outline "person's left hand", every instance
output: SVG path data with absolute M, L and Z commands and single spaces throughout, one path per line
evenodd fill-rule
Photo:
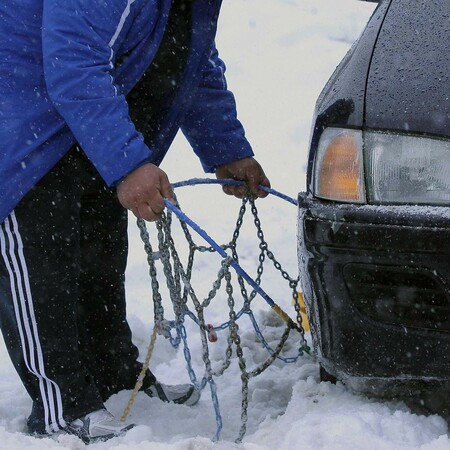
M 242 198 L 246 195 L 250 194 L 256 197 L 266 197 L 268 193 L 258 188 L 259 185 L 271 188 L 270 187 L 270 182 L 266 176 L 260 164 L 253 157 L 247 157 L 233 162 L 227 163 L 217 167 L 215 174 L 218 179 L 232 179 L 246 182 L 245 185 L 240 186 L 228 185 L 224 185 L 222 189 L 228 195 L 233 195 L 238 198 Z

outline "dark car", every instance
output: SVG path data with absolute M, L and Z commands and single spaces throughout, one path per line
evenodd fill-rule
M 307 177 L 307 192 L 299 194 L 298 242 L 300 274 L 311 326 L 313 346 L 320 364 L 322 379 L 338 379 L 357 392 L 389 397 L 396 396 L 411 400 L 433 412 L 448 411 L 450 386 L 450 57 L 450 0 L 381 0 L 377 6 L 364 31 L 334 72 L 317 101 L 311 138 Z

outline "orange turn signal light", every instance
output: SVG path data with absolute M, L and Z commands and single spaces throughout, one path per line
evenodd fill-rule
M 339 201 L 365 203 L 365 192 L 363 178 L 362 141 L 361 132 L 356 130 L 348 130 L 342 129 L 330 128 L 325 130 L 320 140 L 315 168 L 315 195 L 322 198 Z

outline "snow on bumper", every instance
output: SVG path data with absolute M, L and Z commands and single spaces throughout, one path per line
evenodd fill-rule
M 379 395 L 407 394 L 412 395 L 419 389 L 450 388 L 450 208 L 442 207 L 352 205 L 324 202 L 299 194 L 298 237 L 299 269 L 311 326 L 313 345 L 322 367 L 357 391 Z

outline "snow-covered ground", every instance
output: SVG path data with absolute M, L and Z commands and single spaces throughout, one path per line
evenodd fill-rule
M 318 382 L 318 366 L 310 358 L 302 358 L 292 365 L 277 361 L 265 372 L 250 382 L 248 432 L 242 444 L 234 444 L 240 425 L 240 373 L 236 362 L 216 381 L 223 428 L 220 442 L 211 441 L 216 429 L 214 410 L 207 388 L 198 405 L 192 408 L 164 404 L 139 393 L 129 419 L 138 425 L 123 437 L 92 445 L 92 449 L 213 449 L 281 450 L 302 449 L 327 450 L 352 449 L 397 450 L 401 449 L 442 450 L 450 448 L 447 424 L 440 416 L 425 417 L 413 414 L 400 402 L 380 402 L 352 394 L 344 386 Z M 228 67 L 228 81 L 237 98 L 239 115 L 246 128 L 248 136 L 275 189 L 293 197 L 305 187 L 305 164 L 314 102 L 330 74 L 361 31 L 374 8 L 373 4 L 349 0 L 226 0 L 223 7 L 217 44 Z M 82 449 L 85 445 L 73 436 L 60 437 L 58 441 L 32 438 L 22 433 L 31 404 L 10 363 L 5 348 L 0 345 L 0 449 Z M 183 188 L 177 192 L 183 209 L 219 242 L 228 241 L 234 227 L 239 202 L 223 195 L 217 186 Z M 145 256 L 133 220 L 130 220 L 131 253 L 127 277 L 129 316 L 136 342 L 144 356 L 152 328 L 152 308 Z M 274 197 L 257 202 L 266 239 L 283 266 L 295 277 L 296 271 L 296 208 Z M 159 337 L 150 365 L 160 379 L 167 382 L 188 381 L 182 350 L 173 350 L 165 339 Z M 163 167 L 173 181 L 203 176 L 200 166 L 182 137 L 178 138 Z M 213 254 L 200 258 L 193 285 L 201 298 L 207 294 L 220 262 Z M 279 321 L 261 298 L 255 298 L 253 305 L 265 336 L 274 343 L 282 331 Z M 243 319 L 240 331 L 248 366 L 252 368 L 267 356 L 248 323 Z M 293 317 L 289 290 L 275 272 L 269 270 L 261 286 Z M 256 266 L 258 250 L 250 225 L 246 223 L 240 246 L 241 264 L 253 275 Z M 207 311 L 207 321 L 216 325 L 227 320 L 229 311 L 226 297 L 214 299 Z M 196 329 L 188 323 L 188 338 L 194 366 L 201 377 L 202 352 Z M 123 392 L 109 400 L 107 406 L 114 414 L 121 415 L 131 393 Z M 210 348 L 213 366 L 217 367 L 223 358 L 226 338 L 224 333 L 219 333 L 219 341 Z M 297 341 L 288 341 L 287 356 L 294 354 Z M 167 317 L 172 316 L 166 302 Z

